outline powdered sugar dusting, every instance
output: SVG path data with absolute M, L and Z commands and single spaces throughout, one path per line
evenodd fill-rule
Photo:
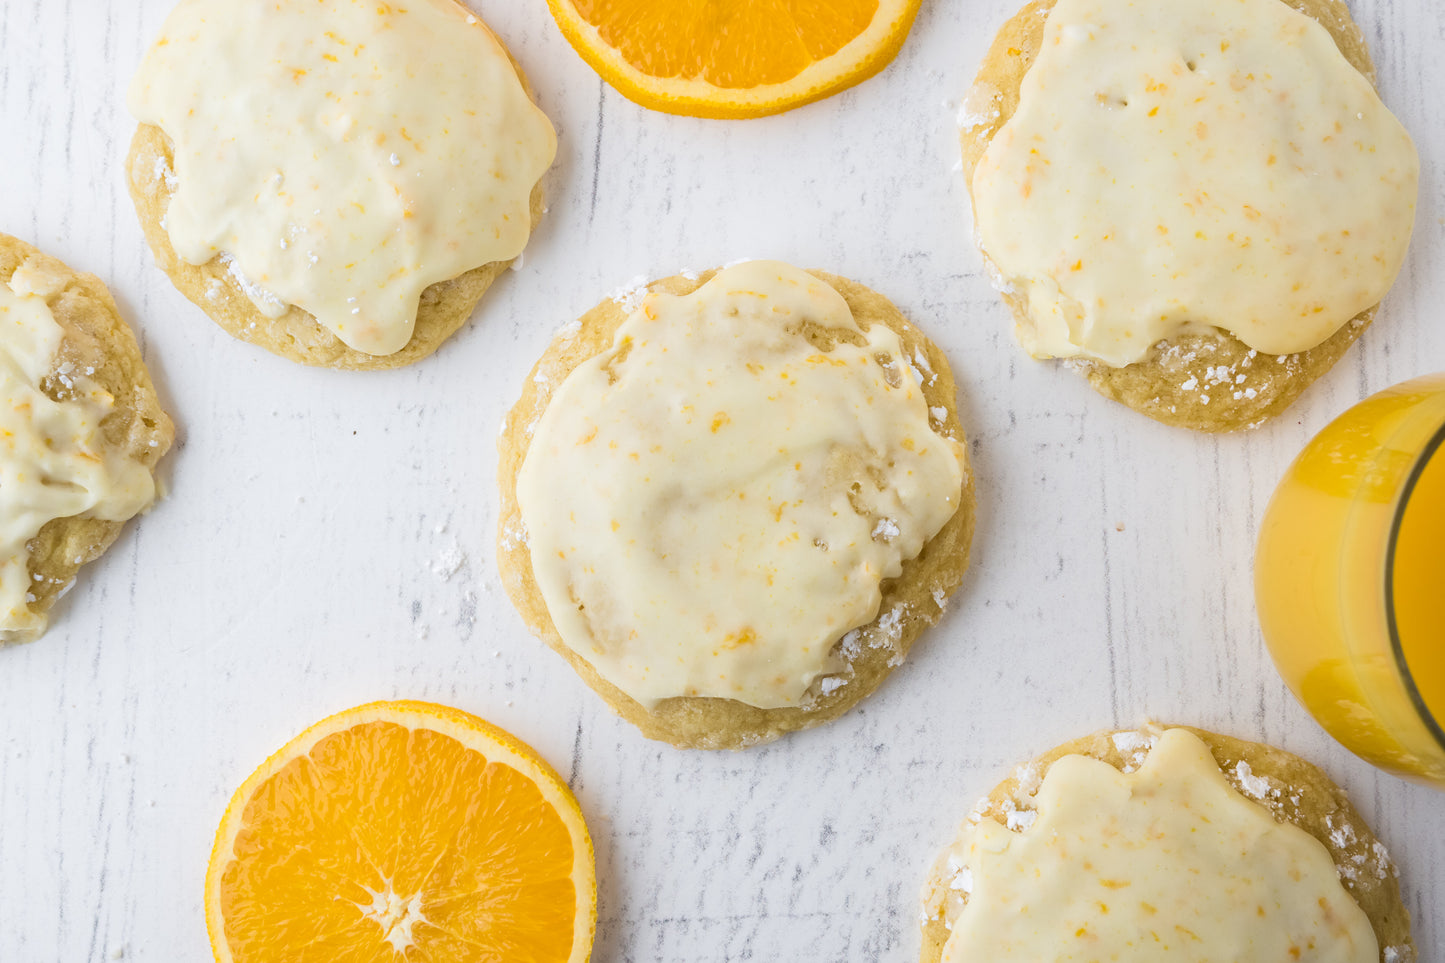
M 1015 800 L 1022 804 L 1026 801 L 1032 799 L 1042 785 L 1042 776 L 1037 765 L 1033 763 L 1029 763 L 1017 767 L 1013 775 L 1017 785 L 1014 794 Z
M 926 383 L 931 385 L 937 381 L 937 375 L 928 360 L 926 356 L 921 349 L 915 350 L 913 362 L 915 373 L 919 371 L 926 372 L 928 377 Z M 920 384 L 925 383 L 924 379 L 920 377 Z
M 1038 814 L 1032 806 L 1032 799 L 1031 795 L 1023 797 L 1020 801 L 1016 792 L 1015 797 L 1004 799 L 998 808 L 1003 815 L 1006 828 L 1014 832 L 1025 832 L 1034 824 L 1037 819 Z
M 1149 750 L 1153 748 L 1157 740 L 1157 735 L 1148 732 L 1131 730 L 1113 734 L 1112 740 L 1116 750 L 1129 756 L 1121 768 L 1122 772 L 1131 773 L 1137 770 L 1142 764 Z
M 1384 845 L 1375 839 L 1368 847 L 1362 846 L 1359 836 L 1351 824 L 1335 814 L 1326 815 L 1325 821 L 1330 845 L 1335 852 L 1337 861 L 1336 868 L 1341 879 L 1350 883 L 1357 883 L 1361 878 L 1382 880 L 1399 874 Z M 1345 857 L 1344 851 L 1359 849 Z
M 1008 829 L 1018 832 L 1025 831 L 1033 825 L 1037 818 L 1037 812 L 1032 810 L 1017 810 L 1006 813 L 1006 824 Z
M 457 543 L 447 548 L 443 549 L 433 561 L 431 565 L 432 572 L 444 581 L 449 581 L 466 563 L 468 558 Z
M 949 882 L 949 889 L 964 893 L 972 893 L 974 882 L 972 872 L 968 867 L 957 863 L 956 859 L 950 857 L 950 864 L 951 878 Z
M 1251 767 L 1245 760 L 1239 760 L 1233 771 L 1236 784 L 1242 793 L 1257 800 L 1264 800 L 1272 794 L 1269 783 L 1266 778 L 1254 775 Z M 1272 793 L 1277 796 L 1277 791 Z
M 1011 295 L 1017 292 L 1013 283 L 1006 278 L 992 260 L 986 256 L 983 259 L 991 285 L 995 291 L 1002 295 Z
M 560 327 L 554 337 L 561 340 L 566 341 L 574 339 L 581 329 L 581 324 L 580 319 L 575 319 Z
M 218 258 L 245 294 L 262 313 L 269 317 L 279 317 L 286 312 L 288 305 L 279 297 L 246 276 L 230 253 L 223 253 Z
M 523 523 L 519 520 L 516 524 L 504 526 L 501 540 L 503 547 L 509 550 L 528 543 L 528 534 Z
M 982 127 L 992 126 L 1002 115 L 999 104 L 1002 95 L 998 88 L 989 83 L 978 83 L 971 87 L 958 109 L 956 120 L 957 126 L 962 130 L 967 131 Z
M 1124 731 L 1113 734 L 1112 740 L 1115 747 L 1119 752 L 1130 753 L 1152 746 L 1152 739 L 1144 733 L 1136 731 Z
M 1166 368 L 1187 376 L 1177 385 L 1180 392 L 1198 392 L 1198 403 L 1209 404 L 1211 399 L 1226 396 L 1236 402 L 1251 402 L 1261 397 L 1262 384 L 1258 386 L 1248 384 L 1251 375 L 1258 373 L 1256 362 L 1262 360 L 1258 350 L 1250 349 L 1244 357 L 1227 364 L 1206 364 L 1202 374 L 1192 373 L 1198 369 L 1190 367 L 1198 360 L 1208 361 L 1222 350 L 1222 343 L 1193 342 L 1191 347 L 1166 342 L 1160 342 L 1161 351 L 1158 360 Z M 1292 356 L 1278 356 L 1277 361 L 1288 365 Z M 1153 404 L 1159 404 L 1160 399 L 1155 398 Z M 1173 406 L 1168 406 L 1171 412 L 1177 409 Z
M 154 182 L 158 184 L 163 182 L 168 190 L 174 193 L 178 187 L 178 178 L 163 155 L 157 155 L 152 174 Z
M 880 647 L 896 641 L 901 633 L 903 619 L 906 609 L 906 605 L 898 605 L 883 615 L 879 617 L 877 624 L 879 637 L 872 643 L 874 647 Z
M 1330 841 L 1336 848 L 1345 849 L 1357 842 L 1356 833 L 1350 824 L 1342 822 L 1336 826 L 1334 815 L 1326 816 L 1326 824 L 1330 831 Z
M 648 280 L 645 276 L 640 275 L 633 278 L 621 287 L 613 291 L 610 298 L 629 314 L 638 310 L 647 294 Z
M 1391 858 L 1386 848 L 1379 840 L 1372 842 L 1371 855 L 1375 863 L 1376 878 L 1383 879 L 1387 876 L 1398 876 L 1398 870 Z

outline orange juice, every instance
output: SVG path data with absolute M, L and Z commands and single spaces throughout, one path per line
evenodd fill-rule
M 1391 597 L 1394 633 L 1399 643 L 1403 660 L 1425 709 L 1435 721 L 1445 723 L 1445 444 L 1426 455 L 1413 486 L 1407 489 L 1390 560 Z
M 1382 767 L 1445 789 L 1445 602 L 1445 378 L 1445 374 L 1409 381 L 1365 400 L 1333 422 L 1310 443 L 1286 473 L 1262 521 L 1255 566 L 1256 596 L 1263 635 L 1286 682 L 1321 724 L 1352 751 Z

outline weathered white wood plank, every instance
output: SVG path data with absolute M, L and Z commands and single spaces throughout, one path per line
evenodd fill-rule
M 1384 95 L 1416 137 L 1425 165 L 1416 242 L 1402 279 L 1364 341 L 1285 418 L 1249 435 L 1211 440 L 1165 429 L 1097 398 L 1071 373 L 1022 357 L 973 249 L 955 142 L 955 105 L 1013 0 L 928 0 L 899 62 L 861 88 L 781 117 L 734 125 L 649 114 L 606 89 L 558 35 L 541 1 L 477 0 L 474 5 L 516 52 L 561 136 L 560 160 L 547 179 L 550 210 L 520 268 L 492 290 L 471 326 L 432 359 L 404 372 L 359 376 L 305 370 L 229 340 L 180 297 L 150 262 L 125 193 L 120 166 L 133 126 L 123 107 L 124 84 L 169 7 L 168 0 L 0 0 L 0 227 L 105 278 L 137 332 L 182 434 L 166 470 L 172 495 L 87 571 L 42 642 L 0 655 L 0 960 L 207 959 L 200 890 L 212 833 L 231 790 L 275 747 L 321 715 L 366 700 L 396 696 L 442 700 L 487 716 L 537 746 L 576 787 L 596 837 L 602 895 L 597 960 L 909 959 L 917 949 L 915 896 L 925 866 L 969 804 L 1015 762 L 1085 730 L 1151 718 L 1196 723 L 1299 750 L 1345 783 L 1399 859 L 1425 961 L 1445 942 L 1445 797 L 1378 774 L 1332 744 L 1290 698 L 1265 656 L 1253 615 L 1250 563 L 1258 518 L 1280 472 L 1312 433 L 1365 393 L 1445 365 L 1445 231 L 1441 218 L 1445 8 L 1425 0 L 1361 0 L 1353 6 L 1372 44 Z M 496 427 L 550 333 L 629 279 L 715 265 L 744 256 L 774 256 L 852 276 L 887 294 L 944 346 L 959 376 L 982 500 L 974 567 L 949 616 L 873 700 L 835 725 L 740 755 L 685 754 L 647 742 L 611 715 L 553 654 L 529 638 L 498 587 L 492 545 Z

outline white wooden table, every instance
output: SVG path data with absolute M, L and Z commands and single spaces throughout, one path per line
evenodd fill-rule
M 1445 155 L 1445 7 L 1430 0 L 1355 0 L 1388 101 L 1417 139 L 1424 170 L 1414 249 L 1373 330 L 1286 416 L 1252 433 L 1215 439 L 1165 428 L 1095 396 L 1075 374 L 1025 358 L 975 253 L 956 149 L 955 110 L 992 35 L 1017 0 L 928 0 L 898 62 L 859 89 L 780 117 L 737 124 L 650 114 L 607 89 L 562 40 L 541 0 L 472 0 L 523 63 L 560 135 L 559 161 L 546 178 L 550 209 L 519 269 L 494 287 L 471 324 L 430 360 L 391 374 L 343 374 L 305 369 L 230 339 L 176 293 L 151 261 L 124 190 L 121 164 L 132 130 L 122 92 L 171 0 L 0 0 L 0 227 L 106 280 L 137 333 L 181 437 L 164 470 L 171 495 L 84 575 L 40 643 L 0 651 L 0 961 L 137 959 L 168 963 L 209 959 L 200 897 L 211 837 L 229 794 L 264 757 L 310 722 L 352 704 L 391 696 L 437 700 L 479 713 L 529 740 L 572 782 L 595 834 L 601 890 L 597 961 L 910 960 L 917 956 L 917 893 L 927 864 L 969 805 L 1014 763 L 1084 731 L 1157 717 L 1279 744 L 1317 761 L 1346 786 L 1398 859 L 1423 961 L 1445 959 L 1445 796 L 1382 775 L 1334 745 L 1291 698 L 1268 661 L 1255 622 L 1249 569 L 1259 516 L 1283 467 L 1318 428 L 1368 392 L 1445 366 L 1445 239 L 1440 161 Z M 714 266 L 744 256 L 770 256 L 851 276 L 887 294 L 944 347 L 957 373 L 981 498 L 973 567 L 948 616 L 874 698 L 835 724 L 740 754 L 685 753 L 641 739 L 522 627 L 497 583 L 494 553 L 496 428 L 550 334 L 632 277 Z

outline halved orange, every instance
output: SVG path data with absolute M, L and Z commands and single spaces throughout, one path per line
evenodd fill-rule
M 517 960 L 532 963 L 581 963 L 589 958 L 597 919 L 593 847 L 576 800 L 557 774 L 524 743 L 475 716 L 443 706 L 418 702 L 379 702 L 340 712 L 310 727 L 267 760 L 234 794 L 218 831 L 206 878 L 206 917 L 213 950 L 218 963 L 471 963 Z
M 915 17 L 921 0 L 547 0 L 567 40 L 605 80 L 630 99 L 651 109 L 700 117 L 743 118 L 778 113 L 846 89 L 877 73 L 897 55 Z

